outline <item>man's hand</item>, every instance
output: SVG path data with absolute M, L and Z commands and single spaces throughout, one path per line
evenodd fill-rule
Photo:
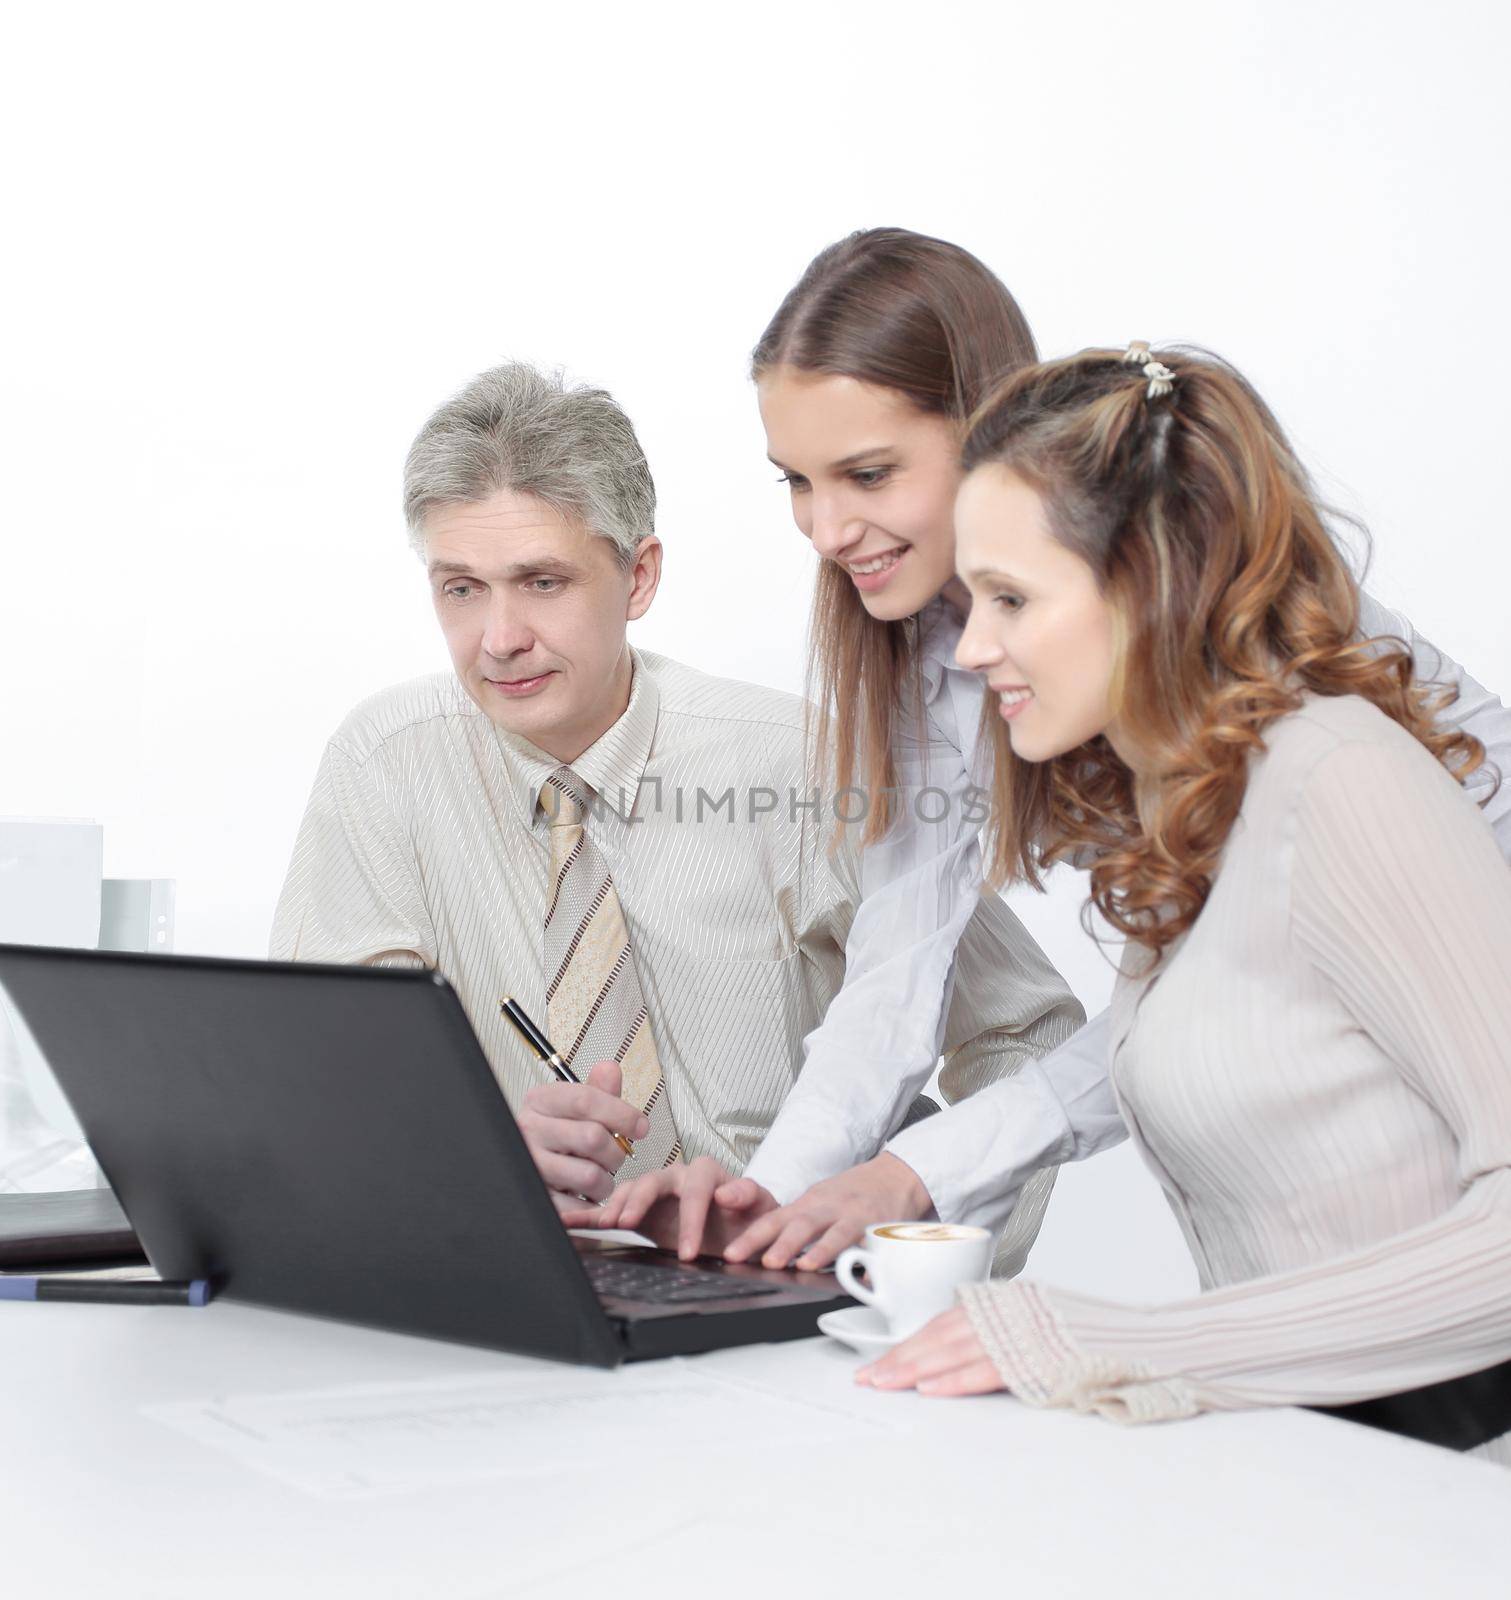
M 867 1226 L 878 1222 L 922 1219 L 933 1214 L 933 1201 L 918 1175 L 904 1161 L 884 1151 L 873 1159 L 812 1187 L 789 1205 L 769 1210 L 728 1245 L 723 1254 L 728 1262 L 745 1262 L 759 1254 L 762 1266 L 778 1268 L 793 1264 L 803 1270 L 817 1270 L 830 1266 L 842 1250 L 860 1240 Z
M 647 1136 L 650 1125 L 646 1115 L 620 1098 L 622 1071 L 616 1063 L 607 1061 L 594 1065 L 585 1084 L 553 1083 L 532 1086 L 516 1119 L 533 1159 L 547 1184 L 559 1214 L 580 1210 L 584 1199 L 602 1201 L 613 1193 L 615 1174 L 627 1157 L 613 1137 L 617 1133 L 632 1141 Z
M 569 1227 L 618 1228 L 640 1232 L 664 1249 L 675 1249 L 682 1260 L 692 1260 L 699 1254 L 718 1255 L 754 1218 L 776 1206 L 775 1198 L 751 1180 L 735 1177 L 713 1158 L 701 1157 L 686 1165 L 679 1162 L 655 1172 L 643 1174 L 615 1190 L 602 1207 L 563 1211 L 562 1221 Z
M 964 1309 L 958 1306 L 934 1318 L 917 1333 L 878 1360 L 857 1371 L 856 1382 L 885 1390 L 917 1389 L 920 1394 L 944 1396 L 980 1395 L 1008 1387 L 986 1353 Z

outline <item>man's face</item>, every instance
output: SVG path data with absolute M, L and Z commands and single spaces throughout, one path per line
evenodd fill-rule
M 565 763 L 575 760 L 621 716 L 628 702 L 632 669 L 626 641 L 626 622 L 647 610 L 660 576 L 660 543 L 651 535 L 641 542 L 634 567 L 624 568 L 607 538 L 593 534 L 535 498 L 504 489 L 485 500 L 440 506 L 426 518 L 424 552 L 433 601 L 456 672 L 471 697 L 493 722 Z

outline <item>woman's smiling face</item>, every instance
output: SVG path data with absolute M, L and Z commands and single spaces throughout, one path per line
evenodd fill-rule
M 898 392 L 845 376 L 811 372 L 780 363 L 761 374 L 756 387 L 771 460 L 789 486 L 795 522 L 819 554 L 847 571 L 868 613 L 888 622 L 915 615 L 946 588 L 963 599 L 955 574 L 954 499 L 960 480 L 957 428 L 946 418 L 923 412 Z
M 1013 752 L 1023 759 L 1037 763 L 1067 752 L 1104 733 L 1119 747 L 1111 704 L 1118 651 L 1115 615 L 1088 563 L 1053 535 L 1042 496 L 1029 484 L 1003 465 L 976 468 L 962 483 L 956 507 L 959 571 L 971 597 L 971 612 L 956 652 L 959 665 L 984 675 L 1008 729 Z

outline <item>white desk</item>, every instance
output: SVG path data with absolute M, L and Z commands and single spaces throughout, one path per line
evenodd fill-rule
M 655 1382 L 696 1390 L 731 1381 L 740 1423 L 764 1436 L 752 1449 L 737 1435 L 683 1450 L 648 1402 L 637 1402 L 638 1425 L 572 1475 L 528 1473 L 505 1427 L 474 1434 L 469 1477 L 341 1498 L 298 1487 L 152 1416 L 144 1408 L 368 1384 L 514 1383 L 527 1391 L 584 1378 L 578 1369 L 220 1303 L 203 1310 L 15 1304 L 0 1311 L 0 1592 L 13 1597 L 286 1597 L 499 1600 L 504 1596 L 807 1595 L 1200 1596 L 1215 1599 L 1511 1595 L 1511 1473 L 1303 1411 L 1227 1415 L 1137 1430 L 1068 1414 L 1037 1412 L 1005 1397 L 952 1402 L 873 1394 L 853 1386 L 849 1352 L 818 1338 L 588 1376 L 602 1386 Z M 367 1474 L 410 1458 L 387 1442 L 350 1445 L 349 1466 Z

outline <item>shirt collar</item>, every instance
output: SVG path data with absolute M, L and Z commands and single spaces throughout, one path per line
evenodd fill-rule
M 627 819 L 634 810 L 638 790 L 652 746 L 659 715 L 659 690 L 639 654 L 631 648 L 632 678 L 630 698 L 624 714 L 591 746 L 569 765 L 602 801 Z M 493 726 L 520 818 L 527 830 L 533 826 L 539 792 L 547 776 L 563 764 L 524 738 Z
M 919 615 L 919 634 L 918 657 L 920 674 L 923 680 L 925 704 L 932 703 L 939 694 L 948 672 L 960 670 L 955 661 L 955 650 L 963 631 L 963 623 L 951 606 L 940 596 L 931 601 Z

